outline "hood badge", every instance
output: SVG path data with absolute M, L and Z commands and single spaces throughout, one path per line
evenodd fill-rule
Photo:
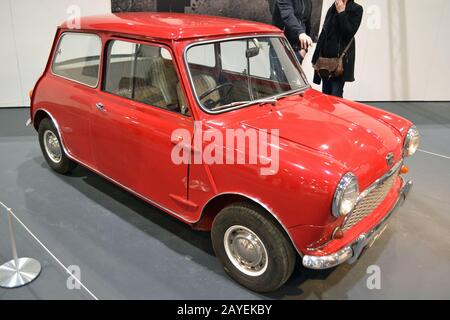
M 386 157 L 386 161 L 389 167 L 393 166 L 394 162 L 394 155 L 391 151 L 390 153 L 388 153 Z

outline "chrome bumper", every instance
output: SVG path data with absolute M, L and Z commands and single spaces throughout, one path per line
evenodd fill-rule
M 412 181 L 407 181 L 400 190 L 399 197 L 395 204 L 388 214 L 372 229 L 368 232 L 360 235 L 356 241 L 333 254 L 326 256 L 315 256 L 307 255 L 303 256 L 303 265 L 307 268 L 319 270 L 331 268 L 343 263 L 346 262 L 351 264 L 358 260 L 364 250 L 372 245 L 375 240 L 377 239 L 387 226 L 390 219 L 400 206 L 402 206 L 412 186 Z

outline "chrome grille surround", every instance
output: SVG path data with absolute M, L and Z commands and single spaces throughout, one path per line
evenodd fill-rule
M 353 210 L 346 218 L 342 226 L 342 230 L 346 231 L 350 229 L 376 209 L 383 201 L 392 188 L 399 173 L 403 161 L 401 161 L 394 166 L 383 176 L 375 181 L 371 186 L 361 193 Z

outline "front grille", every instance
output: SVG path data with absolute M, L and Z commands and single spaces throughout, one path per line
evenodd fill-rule
M 342 231 L 347 231 L 363 219 L 379 206 L 383 201 L 386 197 L 389 192 L 392 188 L 399 174 L 399 169 L 397 169 L 392 175 L 379 185 L 372 190 L 362 199 L 361 199 L 352 212 L 345 221 L 342 227 Z

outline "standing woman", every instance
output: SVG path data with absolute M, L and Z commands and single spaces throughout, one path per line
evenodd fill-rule
M 320 35 L 312 60 L 313 66 L 321 58 L 338 58 L 343 56 L 343 74 L 339 76 L 322 77 L 316 70 L 314 76 L 314 83 L 320 84 L 322 79 L 322 89 L 323 93 L 339 97 L 343 97 L 343 93 L 345 82 L 351 82 L 355 81 L 354 75 L 355 57 L 355 42 L 354 37 L 358 30 L 363 16 L 363 8 L 353 0 L 336 0 L 327 13 L 322 31 Z

